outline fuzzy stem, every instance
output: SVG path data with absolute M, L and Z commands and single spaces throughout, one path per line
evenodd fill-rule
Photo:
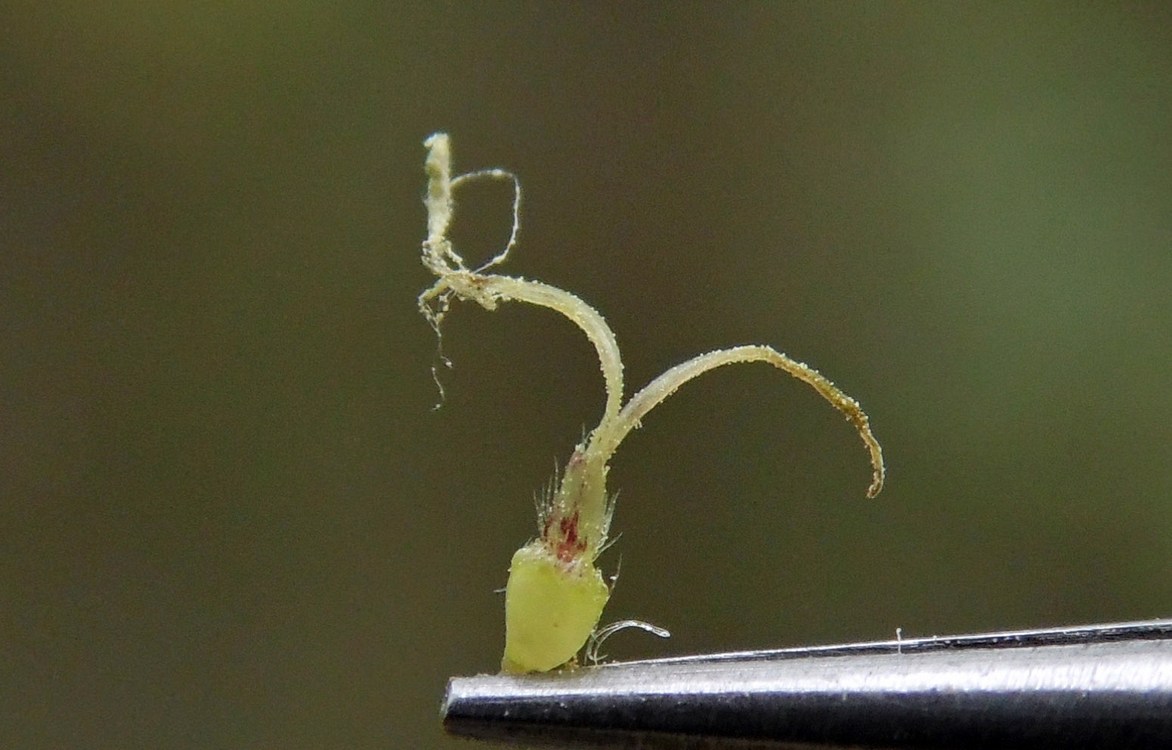
M 769 363 L 811 386 L 825 399 L 846 416 L 855 427 L 869 452 L 873 472 L 872 481 L 867 491 L 867 497 L 875 497 L 882 488 L 885 474 L 881 448 L 870 429 L 868 418 L 856 401 L 848 396 L 817 371 L 767 346 L 748 345 L 702 354 L 670 369 L 658 377 L 632 397 L 613 422 L 602 424 L 592 436 L 591 447 L 608 458 L 630 431 L 640 426 L 641 420 L 647 413 L 688 381 L 708 371 L 724 365 L 747 362 L 761 361 Z
M 623 393 L 623 368 L 616 338 L 602 316 L 579 298 L 571 293 L 541 282 L 493 274 L 482 274 L 465 270 L 450 270 L 443 273 L 439 281 L 420 296 L 421 307 L 449 292 L 466 301 L 475 301 L 487 310 L 494 310 L 498 301 L 516 301 L 552 309 L 570 320 L 582 330 L 596 349 L 604 378 L 607 397 L 602 423 L 606 423 L 618 417 Z
M 453 206 L 452 195 L 450 138 L 446 133 L 435 133 L 423 142 L 428 149 L 428 153 L 425 163 L 425 172 L 428 177 L 428 190 L 425 200 L 428 216 L 428 244 L 443 240 L 451 219 Z

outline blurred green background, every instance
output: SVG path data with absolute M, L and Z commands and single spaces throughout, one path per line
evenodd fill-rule
M 13 2 L 0 11 L 0 712 L 0 747 L 448 748 L 436 715 L 447 676 L 496 670 L 503 637 L 501 587 L 510 553 L 535 531 L 531 497 L 600 414 L 603 392 L 592 350 L 573 326 L 541 309 L 456 307 L 445 332 L 447 403 L 434 413 L 436 340 L 414 303 L 429 277 L 417 260 L 424 233 L 422 139 L 439 128 L 452 133 L 457 168 L 511 167 L 526 186 L 521 243 L 506 270 L 567 287 L 602 310 L 620 338 L 631 390 L 691 354 L 732 343 L 768 342 L 820 368 L 865 406 L 889 457 L 889 487 L 867 502 L 867 458 L 850 426 L 809 390 L 765 366 L 724 369 L 686 387 L 625 443 L 611 469 L 621 540 L 603 561 L 623 574 L 604 619 L 640 617 L 673 630 L 669 642 L 627 633 L 606 644 L 615 658 L 880 638 L 1172 616 L 1172 13 L 1166 3 L 604 4 Z M 492 184 L 467 188 L 453 235 L 468 258 L 492 255 L 509 233 L 509 190 Z

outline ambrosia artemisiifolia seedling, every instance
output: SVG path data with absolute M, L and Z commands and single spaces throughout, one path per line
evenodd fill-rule
M 607 463 L 627 434 L 639 426 L 644 416 L 686 382 L 721 365 L 765 361 L 813 387 L 854 425 L 869 451 L 873 474 L 867 495 L 874 498 L 883 486 L 884 468 L 881 449 L 860 406 L 817 371 L 767 346 L 747 345 L 702 354 L 664 372 L 623 405 L 623 369 L 615 336 L 597 311 L 571 293 L 543 283 L 489 272 L 505 261 L 517 240 L 521 191 L 516 176 L 505 170 L 489 169 L 452 177 L 449 136 L 437 132 L 426 140 L 428 235 L 422 246 L 422 261 L 438 279 L 418 297 L 419 308 L 439 335 L 452 298 L 474 302 L 491 311 L 502 301 L 522 302 L 553 309 L 575 323 L 593 344 L 599 356 L 607 397 L 601 421 L 573 451 L 554 490 L 542 498 L 538 507 L 538 537 L 520 548 L 512 558 L 506 590 L 506 634 L 502 670 L 511 673 L 548 671 L 572 661 L 596 628 L 611 591 L 595 563 L 607 540 L 614 505 L 606 490 Z M 474 179 L 511 180 L 514 190 L 513 231 L 503 251 L 478 268 L 469 269 L 446 235 L 453 213 L 453 189 Z

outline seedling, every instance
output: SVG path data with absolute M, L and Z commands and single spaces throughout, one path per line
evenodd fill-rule
M 623 405 L 623 368 L 615 336 L 598 311 L 574 295 L 545 283 L 488 272 L 505 261 L 518 240 L 521 188 L 515 174 L 495 168 L 452 177 L 449 136 L 438 132 L 426 140 L 428 235 L 422 246 L 422 261 L 438 278 L 418 299 L 420 310 L 434 328 L 442 344 L 442 325 L 453 298 L 476 303 L 491 311 L 501 302 L 514 301 L 550 308 L 568 318 L 582 330 L 598 352 L 607 397 L 600 422 L 573 450 L 561 476 L 537 502 L 538 537 L 520 548 L 512 558 L 505 594 L 506 632 L 502 671 L 511 673 L 544 672 L 572 662 L 596 628 L 611 591 L 595 563 L 606 543 L 615 505 L 606 488 L 608 462 L 624 438 L 657 406 L 687 381 L 725 364 L 767 362 L 811 386 L 854 425 L 870 454 L 873 477 L 866 496 L 873 497 L 882 489 L 884 470 L 881 449 L 859 404 L 815 370 L 767 346 L 749 345 L 707 352 L 665 371 Z M 446 235 L 453 216 L 453 189 L 474 179 L 509 180 L 514 188 L 513 229 L 505 248 L 481 267 L 469 269 Z

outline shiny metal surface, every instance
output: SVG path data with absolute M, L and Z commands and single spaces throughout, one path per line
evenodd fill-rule
M 660 748 L 780 747 L 961 748 L 1172 748 L 1172 621 L 1145 622 L 701 656 L 606 665 L 550 675 L 452 678 L 442 709 L 445 728 L 453 734 L 530 746 Z

